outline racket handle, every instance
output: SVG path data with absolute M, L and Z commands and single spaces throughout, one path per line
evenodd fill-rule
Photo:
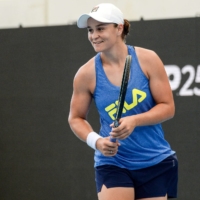
M 115 138 L 111 138 L 110 136 L 110 141 L 112 142 L 116 142 L 116 139 Z
M 117 120 L 114 121 L 114 126 L 115 128 L 119 126 L 119 121 Z
M 120 121 L 116 120 L 114 122 L 114 127 L 118 127 L 119 126 L 119 122 Z M 116 142 L 116 139 L 111 137 L 110 138 L 111 143 L 112 142 Z

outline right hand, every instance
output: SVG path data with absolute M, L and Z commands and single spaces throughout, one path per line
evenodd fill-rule
M 117 153 L 119 145 L 120 147 L 120 142 L 119 144 L 118 139 L 116 142 L 112 142 L 110 141 L 110 137 L 105 137 L 107 138 L 99 138 L 96 143 L 96 148 L 105 156 L 112 157 L 110 156 L 115 156 Z

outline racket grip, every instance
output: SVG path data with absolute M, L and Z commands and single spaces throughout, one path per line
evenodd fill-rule
M 112 142 L 116 142 L 116 139 L 115 138 L 111 138 L 110 136 L 110 141 Z
M 114 127 L 118 127 L 119 126 L 119 122 L 120 121 L 116 120 L 114 122 Z
M 114 123 L 114 127 L 118 127 L 119 125 L 119 124 L 118 120 L 115 120 Z M 116 139 L 111 137 L 110 138 L 111 143 L 112 142 L 116 142 Z

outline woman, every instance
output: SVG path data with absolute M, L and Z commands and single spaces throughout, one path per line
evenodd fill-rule
M 130 27 L 129 21 L 123 19 L 123 14 L 118 8 L 111 4 L 104 3 L 94 7 L 89 14 L 83 14 L 78 20 L 77 24 L 79 28 L 87 28 L 88 32 L 88 38 L 97 54 L 79 69 L 74 79 L 74 89 L 71 101 L 69 120 L 70 127 L 77 136 L 95 150 L 95 177 L 98 196 L 99 200 L 132 200 L 137 199 L 148 200 L 166 200 L 167 198 L 176 197 L 177 189 L 177 160 L 174 152 L 166 140 L 160 123 L 173 117 L 175 111 L 173 97 L 165 70 L 162 62 L 155 52 L 139 47 L 132 47 L 124 43 Z M 130 75 L 122 117 L 119 121 L 120 125 L 114 129 L 113 122 L 115 118 L 117 104 L 124 67 L 125 59 L 128 54 L 132 56 Z M 99 134 L 95 133 L 92 127 L 86 120 L 90 105 L 93 97 L 100 116 L 101 127 Z M 118 140 L 115 142 L 110 142 L 110 136 Z

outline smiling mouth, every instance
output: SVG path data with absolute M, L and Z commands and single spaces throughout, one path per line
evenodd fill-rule
M 101 41 L 97 42 L 93 42 L 93 44 L 99 44 L 103 42 L 104 41 Z

